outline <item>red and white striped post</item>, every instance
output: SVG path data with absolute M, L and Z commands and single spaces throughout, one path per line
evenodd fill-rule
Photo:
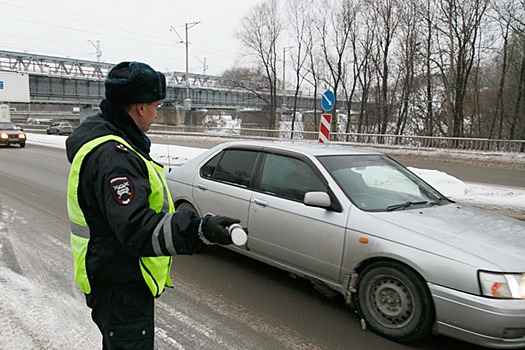
M 318 142 L 323 143 L 329 143 L 330 137 L 331 122 L 332 116 L 331 114 L 322 114 L 321 117 L 319 129 L 319 137 Z

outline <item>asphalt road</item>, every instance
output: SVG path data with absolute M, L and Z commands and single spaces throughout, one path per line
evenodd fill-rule
M 412 155 L 405 156 L 393 155 L 393 158 L 397 160 L 406 166 L 424 169 L 432 169 L 439 170 L 466 182 L 470 182 L 517 187 L 525 187 L 525 167 L 510 167 L 500 163 L 481 162 L 458 162 L 427 160 L 423 157 Z
M 156 349 L 388 349 L 481 349 L 467 343 L 440 336 L 433 336 L 416 344 L 406 345 L 394 343 L 363 329 L 356 313 L 345 306 L 341 296 L 331 300 L 317 291 L 312 284 L 302 279 L 297 279 L 277 269 L 235 254 L 222 248 L 213 248 L 195 256 L 175 256 L 172 273 L 175 288 L 166 292 L 156 303 Z M 26 236 L 8 237 L 0 236 L 0 247 L 8 242 L 15 254 L 0 254 L 0 266 L 6 266 L 18 274 L 34 280 L 44 291 L 51 290 L 54 298 L 73 297 L 82 313 L 79 317 L 89 319 L 89 309 L 84 306 L 84 298 L 72 283 L 72 264 L 69 248 L 69 224 L 67 219 L 65 199 L 68 168 L 64 151 L 29 144 L 25 149 L 13 147 L 0 149 L 0 210 L 17 211 L 21 219 L 15 223 L 18 232 L 30 232 Z M 94 327 L 81 332 L 66 333 L 68 337 L 77 338 L 78 344 L 96 344 L 99 337 Z M 57 332 L 64 333 L 63 325 L 57 324 Z

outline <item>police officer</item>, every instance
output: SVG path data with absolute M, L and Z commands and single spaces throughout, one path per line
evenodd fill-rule
M 203 244 L 232 244 L 226 228 L 240 220 L 227 217 L 210 215 L 200 218 L 189 212 L 175 212 L 162 167 L 149 156 L 151 141 L 145 134 L 157 117 L 157 109 L 166 94 L 165 76 L 144 63 L 134 62 L 123 62 L 111 68 L 105 81 L 105 98 L 100 105 L 101 113 L 87 118 L 66 140 L 67 157 L 71 165 L 67 195 L 68 212 L 71 223 L 71 244 L 74 260 L 74 275 L 76 283 L 86 295 L 87 304 L 92 310 L 92 317 L 102 333 L 104 349 L 154 349 L 154 299 L 162 294 L 166 286 L 171 288 L 170 271 L 173 255 L 191 254 Z

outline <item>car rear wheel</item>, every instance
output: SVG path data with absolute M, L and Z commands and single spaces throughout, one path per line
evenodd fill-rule
M 195 215 L 200 215 L 196 212 L 198 211 L 189 203 L 187 202 L 183 202 L 176 206 L 176 211 L 189 211 L 195 213 Z
M 435 320 L 435 313 L 430 294 L 425 283 L 420 276 L 411 269 L 401 264 L 393 262 L 378 262 L 368 266 L 361 272 L 358 283 L 357 305 L 359 313 L 373 331 L 383 336 L 398 342 L 412 342 L 425 337 L 430 334 Z

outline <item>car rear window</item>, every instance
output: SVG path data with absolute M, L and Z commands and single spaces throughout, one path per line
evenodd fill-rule
M 214 157 L 201 168 L 200 173 L 202 177 L 231 183 L 242 186 L 249 187 L 251 181 L 255 163 L 257 158 L 258 152 L 254 151 L 238 150 L 225 150 Z

